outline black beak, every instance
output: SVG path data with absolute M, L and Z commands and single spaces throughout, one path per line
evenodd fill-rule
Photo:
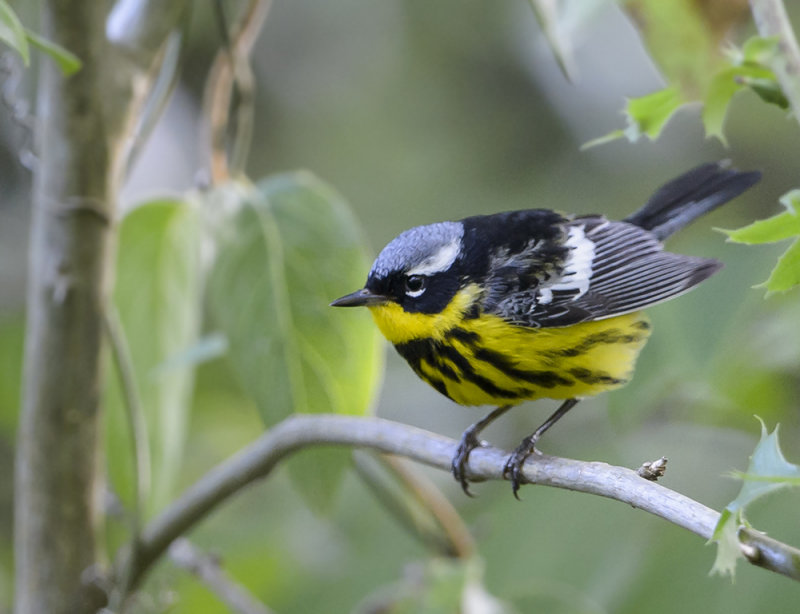
M 330 306 L 341 307 L 365 306 L 382 304 L 386 303 L 389 299 L 382 295 L 372 293 L 369 289 L 362 289 L 337 299 L 330 304 Z

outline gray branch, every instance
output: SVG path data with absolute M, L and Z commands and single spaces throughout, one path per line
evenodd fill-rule
M 179 538 L 172 543 L 169 549 L 169 555 L 173 563 L 197 577 L 211 591 L 235 614 L 271 614 L 270 610 L 262 603 L 257 600 L 247 589 L 230 578 L 222 568 L 219 560 L 212 555 L 205 553 L 196 547 L 187 538 Z
M 406 457 L 448 471 L 457 444 L 454 440 L 413 427 L 381 419 L 330 415 L 296 415 L 280 423 L 253 443 L 211 470 L 142 530 L 136 568 L 132 572 L 134 586 L 176 538 L 182 535 L 239 490 L 268 475 L 279 462 L 297 450 L 313 445 L 337 445 L 365 448 Z M 711 538 L 719 513 L 683 495 L 640 477 L 632 470 L 599 462 L 586 462 L 543 455 L 529 460 L 524 467 L 524 479 L 530 483 L 561 488 L 598 495 L 623 502 L 651 513 L 707 539 Z M 743 551 L 749 562 L 800 581 L 800 550 L 773 540 L 755 531 L 748 530 L 742 533 Z M 471 481 L 501 480 L 507 453 L 496 448 L 479 448 L 471 453 L 467 474 Z M 118 566 L 125 566 L 125 556 L 121 555 Z

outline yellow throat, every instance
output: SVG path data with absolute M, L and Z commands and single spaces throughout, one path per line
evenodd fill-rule
M 443 311 L 434 314 L 416 313 L 405 312 L 399 304 L 392 302 L 379 305 L 372 305 L 368 307 L 378 327 L 387 340 L 394 344 L 402 344 L 417 339 L 429 338 L 438 341 L 444 337 L 444 333 L 458 325 L 463 319 L 465 314 L 480 294 L 480 288 L 473 283 L 458 292 Z

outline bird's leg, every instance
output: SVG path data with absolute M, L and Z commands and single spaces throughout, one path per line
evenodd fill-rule
M 515 497 L 519 500 L 518 492 L 521 485 L 522 471 L 522 467 L 525 461 L 532 453 L 537 452 L 536 445 L 539 438 L 574 406 L 578 403 L 578 399 L 573 398 L 564 401 L 558 409 L 540 426 L 530 435 L 523 440 L 510 456 L 505 465 L 504 471 L 504 475 L 510 475 L 513 493 Z
M 463 433 L 458 447 L 451 463 L 451 471 L 454 477 L 461 485 L 463 490 L 468 496 L 472 496 L 468 488 L 469 484 L 465 476 L 465 467 L 472 450 L 484 444 L 478 437 L 482 430 L 513 407 L 513 405 L 505 405 L 498 407 L 482 419 L 468 427 Z

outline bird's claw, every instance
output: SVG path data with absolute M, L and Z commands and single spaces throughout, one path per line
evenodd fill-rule
M 535 445 L 536 439 L 527 436 L 522 442 L 511 454 L 505 464 L 503 473 L 504 477 L 508 477 L 512 484 L 512 491 L 515 498 L 520 501 L 518 493 L 524 479 L 522 468 L 525 462 L 529 456 L 535 453 L 539 453 Z
M 469 482 L 466 477 L 465 472 L 466 467 L 471 451 L 478 447 L 486 446 L 486 442 L 480 440 L 472 429 L 467 429 L 463 434 L 458 447 L 451 462 L 451 472 L 453 476 L 460 484 L 465 494 L 471 497 L 475 496 L 469 491 Z

